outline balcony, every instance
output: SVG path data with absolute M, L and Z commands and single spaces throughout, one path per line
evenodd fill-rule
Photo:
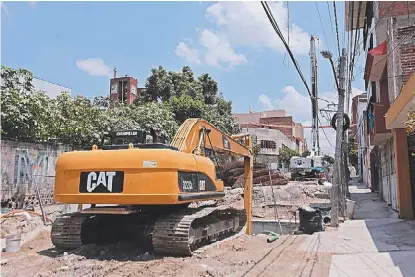
M 389 108 L 389 104 L 374 103 L 373 112 L 374 116 L 373 129 L 369 128 L 370 131 L 371 129 L 370 136 L 370 145 L 378 145 L 382 144 L 387 141 L 386 140 L 390 139 L 392 135 L 390 129 L 389 131 L 386 127 L 385 119 L 385 115 Z

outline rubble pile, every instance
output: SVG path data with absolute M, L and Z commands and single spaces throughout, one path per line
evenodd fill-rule
M 224 182 L 224 186 L 229 186 L 233 188 L 243 188 L 244 170 L 244 165 L 243 161 L 235 161 L 237 162 L 232 162 L 225 165 L 217 168 L 218 175 Z M 265 164 L 259 163 L 255 163 L 253 169 L 253 182 L 254 186 L 261 185 L 271 185 L 270 176 L 271 174 L 272 185 L 285 185 L 289 183 L 289 179 L 281 173 L 275 170 L 269 170 Z

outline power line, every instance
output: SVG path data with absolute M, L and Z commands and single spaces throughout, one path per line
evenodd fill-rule
M 333 7 L 335 19 L 336 32 L 337 38 L 337 43 L 339 55 L 339 59 L 341 55 L 339 38 L 338 25 L 337 14 L 335 1 L 333 1 Z M 330 16 L 330 21 L 331 19 L 331 14 Z M 328 5 L 328 2 L 327 3 Z
M 299 66 L 292 53 L 289 46 L 285 40 L 283 35 L 277 23 L 276 22 L 271 10 L 270 9 L 266 1 L 261 1 L 261 3 L 268 18 L 272 26 L 279 37 L 283 43 L 285 47 L 288 52 L 291 59 L 299 75 L 307 90 L 309 96 L 311 100 L 314 99 L 309 88 L 305 79 L 299 67 Z
M 335 148 L 328 138 L 326 133 L 325 132 L 324 128 L 321 128 L 325 137 L 328 143 L 334 148 Z M 319 117 L 318 119 L 320 126 L 321 127 L 322 125 Z
M 328 47 L 328 41 L 325 31 L 322 21 L 322 20 L 319 10 L 317 2 L 315 0 L 315 3 L 317 10 L 320 22 L 323 32 L 324 37 L 326 41 L 326 44 L 325 42 L 327 49 Z
M 356 55 L 357 44 L 359 43 L 360 37 L 360 32 L 358 29 L 362 2 L 359 2 L 357 17 L 356 25 L 355 30 L 355 35 L 353 47 L 353 52 L 354 53 L 350 52 L 350 58 L 351 56 L 349 67 L 349 87 L 351 87 L 351 83 L 353 80 L 355 76 L 353 76 L 354 70 L 354 66 Z M 353 38 L 353 11 L 354 9 L 352 4 L 352 14 L 351 27 L 350 31 Z M 350 41 L 350 45 L 352 46 L 352 41 Z M 359 56 L 360 58 L 360 53 Z
M 334 46 L 336 46 L 336 40 L 334 32 L 334 28 L 333 24 L 332 17 L 330 9 L 329 3 L 330 2 L 326 1 L 327 5 L 327 9 L 328 9 L 329 16 L 331 27 L 331 34 L 332 32 Z M 340 58 L 340 47 L 338 47 L 339 55 Z

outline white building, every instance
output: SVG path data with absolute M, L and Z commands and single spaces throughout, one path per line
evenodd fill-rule
M 32 85 L 34 86 L 34 90 L 37 91 L 44 91 L 50 98 L 54 98 L 60 94 L 60 93 L 65 91 L 72 95 L 72 89 L 44 80 L 34 77 L 32 81 Z

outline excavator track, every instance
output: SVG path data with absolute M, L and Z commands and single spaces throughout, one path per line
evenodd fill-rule
M 183 211 L 167 215 L 160 216 L 155 222 L 152 239 L 153 248 L 155 253 L 160 254 L 187 256 L 191 255 L 195 250 L 214 241 L 218 241 L 237 233 L 244 227 L 246 220 L 246 214 L 244 210 L 237 210 L 232 208 L 220 209 L 217 207 L 211 207 L 199 209 L 187 209 Z
M 52 226 L 51 234 L 51 238 L 53 245 L 58 248 L 67 249 L 74 249 L 82 246 L 82 234 L 81 234 L 83 222 L 88 218 L 88 216 L 77 214 L 67 214 L 69 215 L 64 215 L 60 217 L 56 218 Z
M 241 231 L 246 222 L 246 215 L 245 211 L 227 207 L 207 207 L 203 208 L 186 208 L 182 210 L 166 214 L 167 213 L 152 214 L 144 213 L 128 219 L 123 215 L 111 215 L 113 216 L 126 218 L 123 222 L 130 226 L 136 225 L 139 228 L 132 228 L 129 235 L 143 243 L 149 242 L 152 246 L 153 250 L 156 254 L 160 254 L 176 256 L 189 256 L 197 249 L 212 242 L 221 240 Z M 66 249 L 75 249 L 85 244 L 92 243 L 87 235 L 88 224 L 90 223 L 91 214 L 74 213 L 61 216 L 56 219 L 52 226 L 51 235 L 52 242 L 57 248 Z M 107 223 L 108 228 L 112 228 L 125 229 L 119 225 Z M 137 222 L 138 219 L 149 217 L 148 220 Z M 101 234 L 104 228 L 98 227 Z

